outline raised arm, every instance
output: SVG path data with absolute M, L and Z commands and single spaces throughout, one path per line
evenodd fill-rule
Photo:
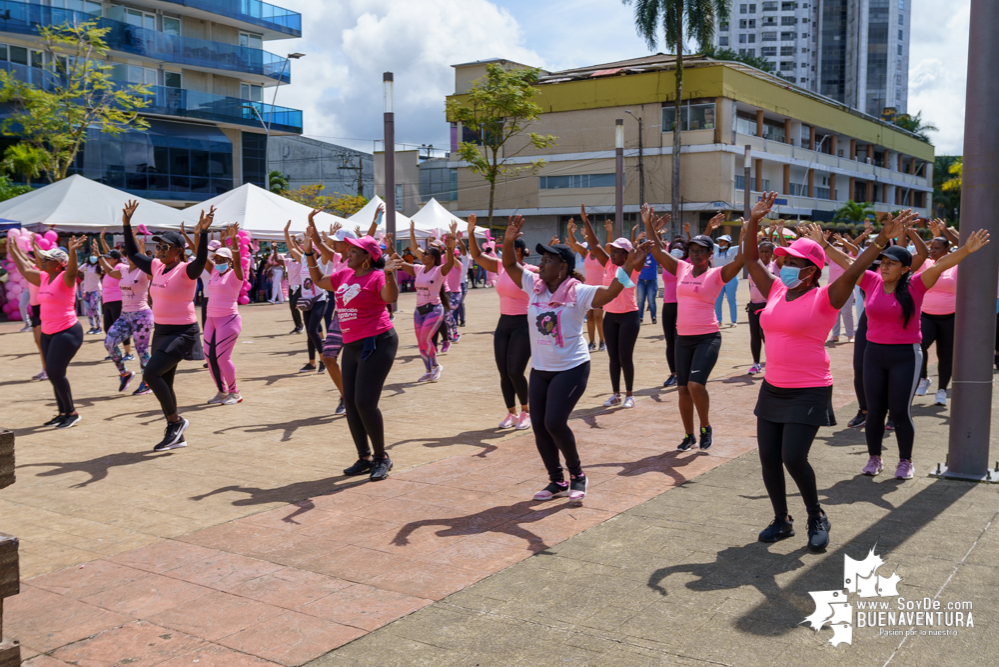
M 962 247 L 942 258 L 933 265 L 919 274 L 926 288 L 932 288 L 944 271 L 957 265 L 969 255 L 987 245 L 990 241 L 988 232 L 982 229 L 972 233 Z
M 654 224 L 655 216 L 654 208 L 647 204 L 643 204 L 640 210 L 640 214 L 644 224 L 647 237 L 652 244 L 649 249 L 654 259 L 666 270 L 671 274 L 675 275 L 677 270 L 677 260 L 666 249 L 663 245 L 661 238 Z
M 878 256 L 887 245 L 890 239 L 899 233 L 907 219 L 907 212 L 894 219 L 889 220 L 883 227 L 880 233 L 858 258 L 845 268 L 844 273 L 831 284 L 828 291 L 830 305 L 838 309 L 844 306 L 852 293 L 854 287 L 866 269 Z
M 318 233 L 312 220 L 306 229 L 303 251 L 303 255 L 311 278 L 314 284 L 318 287 L 328 291 L 332 291 L 333 287 L 329 276 L 324 275 L 322 271 L 318 265 L 313 247 L 315 240 L 318 239 Z
M 91 250 L 98 258 L 99 264 L 106 274 L 115 279 L 121 280 L 121 275 L 120 271 L 116 270 L 113 265 L 108 262 L 103 255 L 98 252 L 96 240 L 91 240 Z M 101 234 L 100 238 L 105 248 L 107 247 L 106 243 L 103 243 L 103 234 Z
M 379 205 L 377 208 L 373 218 L 373 220 L 369 228 L 367 235 L 374 237 L 376 233 L 385 209 L 384 205 Z
M 25 277 L 28 282 L 36 286 L 40 286 L 40 270 L 32 267 L 30 260 L 24 255 L 14 239 L 12 238 L 7 241 L 7 247 L 8 255 L 15 264 L 20 274 Z
M 590 251 L 595 259 L 604 267 L 609 259 L 609 255 L 600 243 L 592 228 L 588 217 L 585 211 L 585 205 L 581 205 L 581 216 L 584 226 L 584 236 L 589 246 Z
M 193 260 L 187 263 L 186 272 L 189 279 L 196 280 L 204 270 L 207 264 L 208 242 L 202 238 L 212 223 L 215 210 L 213 205 L 207 214 L 202 210 L 200 213 L 200 218 L 194 230 L 197 241 L 197 245 L 195 255 Z
M 471 257 L 476 263 L 487 271 L 493 273 L 498 273 L 498 259 L 494 257 L 490 257 L 482 253 L 478 245 L 475 235 L 477 217 L 473 214 L 467 217 L 469 242 L 469 252 Z
M 132 216 L 137 208 L 139 202 L 130 200 L 123 209 L 122 218 L 124 241 L 124 248 L 126 256 L 141 270 L 148 275 L 152 276 L 152 259 L 141 252 L 138 247 L 130 223 Z
M 749 221 L 743 221 L 744 232 L 740 240 L 741 252 L 745 257 L 746 268 L 758 290 L 765 299 L 769 297 L 769 293 L 775 278 L 760 260 L 757 239 L 759 222 L 769 212 L 777 193 L 765 193 L 752 209 Z
M 588 252 L 587 248 L 577 241 L 575 233 L 578 230 L 573 218 L 570 218 L 567 224 L 567 236 L 566 243 L 574 252 L 585 258 Z
M 106 255 L 110 253 L 110 249 L 105 239 L 106 228 L 102 228 L 98 237 L 102 249 L 102 253 Z M 95 254 L 101 255 L 100 254 L 95 252 Z
M 240 241 L 238 234 L 239 230 L 238 222 L 228 226 L 227 231 L 228 237 L 231 241 L 231 250 L 233 257 L 233 271 L 240 282 L 244 282 L 244 277 L 241 254 Z
M 517 259 L 514 244 L 517 238 L 521 235 L 521 231 L 524 221 L 520 215 L 508 217 L 508 224 L 504 236 L 502 262 L 505 270 L 511 279 L 517 285 L 521 287 L 524 269 Z
M 692 238 L 690 231 L 690 223 L 686 221 L 683 225 L 683 230 L 687 238 L 687 241 L 690 241 Z
M 609 303 L 621 293 L 625 287 L 632 287 L 634 283 L 630 277 L 635 271 L 639 271 L 643 267 L 646 256 L 654 244 L 654 241 L 645 241 L 641 245 L 629 252 L 625 264 L 617 269 L 614 280 L 608 285 L 597 287 L 592 303 L 593 308 L 598 308 Z
M 913 243 L 916 249 L 916 253 L 913 257 L 912 264 L 910 269 L 914 274 L 918 272 L 929 255 L 928 248 L 920 235 L 915 230 L 911 224 L 908 224 L 905 231 L 908 237 Z
M 447 257 L 441 268 L 441 276 L 447 276 L 455 264 L 455 250 L 457 242 L 457 223 L 453 221 L 450 225 L 450 233 L 445 237 L 446 253 Z
M 85 246 L 86 240 L 86 236 L 82 235 L 79 237 L 71 237 L 67 244 L 68 258 L 68 262 L 63 274 L 63 281 L 68 288 L 75 288 L 78 272 L 78 251 Z M 36 256 L 38 256 L 39 250 L 36 244 L 35 249 Z
M 397 301 L 399 292 L 396 273 L 402 263 L 401 258 L 393 252 L 387 259 L 384 269 L 386 282 L 380 293 L 381 299 L 386 303 L 394 303 Z
M 192 240 L 192 239 L 188 234 L 186 230 L 185 223 L 183 222 L 181 223 L 180 232 L 184 238 L 187 245 L 192 251 L 192 252 L 196 252 L 197 248 L 196 240 Z
M 293 260 L 301 263 L 302 253 L 292 239 L 290 233 L 291 220 L 289 220 L 283 230 L 285 240 L 287 249 Z M 315 214 L 319 211 L 315 210 L 309 213 L 309 221 L 312 222 Z
M 744 228 L 740 230 L 739 245 L 739 251 L 735 257 L 727 264 L 722 267 L 721 274 L 722 280 L 726 283 L 738 276 L 739 271 L 741 271 L 744 265 L 744 256 L 742 246 L 742 240 L 745 229 Z M 775 192 L 770 194 L 776 195 Z
M 418 260 L 422 257 L 423 251 L 419 246 L 416 239 L 415 228 L 415 222 L 411 220 L 409 232 L 410 243 L 409 247 L 414 256 Z

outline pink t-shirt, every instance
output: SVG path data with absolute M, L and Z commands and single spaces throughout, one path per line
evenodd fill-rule
M 901 344 L 921 344 L 920 316 L 922 303 L 927 290 L 918 274 L 912 276 L 909 282 L 909 291 L 916 306 L 907 327 L 903 328 L 902 308 L 895 297 L 895 293 L 885 294 L 883 287 L 883 280 L 879 272 L 865 271 L 859 282 L 859 286 L 865 293 L 865 309 L 868 321 L 868 331 L 867 338 L 869 342 L 888 345 Z
M 38 296 L 39 287 L 31 283 L 28 283 L 29 297 L 29 306 L 35 306 L 39 305 Z M 37 267 L 32 267 L 37 269 L 38 271 Z
M 122 293 L 120 287 L 120 279 L 115 279 L 109 273 L 104 275 L 103 282 L 103 288 L 102 297 L 103 303 L 113 302 L 122 300 Z M 124 263 L 119 263 L 112 268 L 117 271 L 122 275 L 128 270 L 128 265 Z
M 122 312 L 137 312 L 149 310 L 148 298 L 150 277 L 140 269 L 129 270 L 126 264 L 119 284 L 122 295 Z
M 750 300 L 751 303 L 764 303 L 767 301 L 757 287 L 751 273 L 749 274 Z M 779 272 L 775 261 L 771 261 L 766 267 L 769 272 L 774 275 L 778 275 Z
M 441 266 L 436 266 L 428 270 L 424 265 L 420 263 L 413 265 L 416 273 L 415 282 L 417 293 L 417 298 L 416 305 L 421 306 L 429 304 L 436 305 L 441 304 L 440 295 L 440 289 L 444 278 L 441 274 Z
M 330 281 L 334 289 L 337 315 L 342 332 L 344 343 L 349 343 L 365 338 L 378 335 L 394 328 L 386 308 L 386 302 L 381 299 L 381 290 L 387 282 L 384 272 L 380 270 L 374 270 L 363 276 L 357 277 L 352 269 L 345 268 L 330 276 Z
M 495 288 L 500 300 L 500 311 L 502 315 L 526 315 L 528 311 L 529 295 L 511 279 L 502 262 L 498 262 L 498 280 Z M 536 274 L 538 269 L 534 266 L 529 264 L 523 264 L 524 271 L 529 271 Z
M 302 263 L 296 261 L 290 257 L 286 257 L 283 262 L 286 269 L 288 284 L 292 287 L 296 287 L 302 285 L 302 279 L 303 267 Z
M 585 279 L 585 284 L 599 286 L 603 285 L 604 267 L 588 251 L 584 258 L 583 266 Z
M 701 335 L 719 332 L 719 324 L 716 318 L 714 306 L 716 298 L 724 286 L 721 274 L 722 267 L 711 268 L 698 276 L 693 275 L 693 265 L 683 260 L 677 260 L 677 301 L 678 305 L 677 322 L 677 334 L 686 336 Z
M 236 275 L 235 271 L 231 268 L 222 274 L 213 268 L 207 286 L 208 303 L 205 314 L 209 317 L 223 317 L 238 314 L 238 299 L 243 283 Z
M 449 272 L 444 278 L 445 282 L 445 288 L 447 292 L 461 292 L 462 267 L 461 257 L 455 252 L 454 265 Z M 496 262 L 501 265 L 501 259 Z
M 845 269 L 838 264 L 832 261 L 827 259 L 828 269 L 828 275 L 827 282 L 830 284 L 842 276 L 845 271 Z
M 677 299 L 676 276 L 668 271 L 664 269 L 661 273 L 664 287 L 663 300 L 664 303 L 676 303 Z
M 792 301 L 786 299 L 788 288 L 779 280 L 775 280 L 770 289 L 767 304 L 760 317 L 760 323 L 765 335 L 766 365 L 766 381 L 775 387 L 788 388 L 824 387 L 833 385 L 829 356 L 825 347 L 825 342 L 840 311 L 830 304 L 828 293 L 829 285 L 810 290 Z
M 932 315 L 949 315 L 955 313 L 956 307 L 957 274 L 958 265 L 944 271 L 940 276 L 934 286 L 927 291 L 923 299 L 922 311 Z M 934 265 L 935 261 L 928 258 L 924 263 L 922 269 L 925 270 Z
M 155 324 L 180 325 L 192 324 L 197 321 L 193 299 L 196 291 L 197 279 L 188 278 L 186 262 L 180 262 L 170 270 L 165 272 L 163 261 L 153 258 L 152 263 L 153 273 L 149 288 L 153 303 L 152 309 Z
M 75 284 L 71 287 L 66 285 L 64 278 L 65 273 L 61 272 L 50 282 L 48 273 L 41 271 L 40 276 L 40 284 L 38 292 L 38 297 L 40 305 L 41 329 L 43 334 L 54 334 L 74 326 L 78 321 L 75 309 L 75 303 L 76 293 Z
M 601 308 L 606 312 L 615 313 L 623 313 L 634 312 L 638 310 L 636 294 L 636 286 L 624 288 L 620 294 Z M 605 286 L 611 285 L 616 275 L 618 267 L 608 260 L 604 268 L 604 272 L 602 283 Z M 639 271 L 633 271 L 630 277 L 633 283 L 637 283 Z

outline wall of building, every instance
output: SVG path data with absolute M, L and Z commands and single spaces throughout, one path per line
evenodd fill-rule
M 361 191 L 369 199 L 374 192 L 374 160 L 372 155 L 330 143 L 302 137 L 272 137 L 268 150 L 268 163 L 271 170 L 281 171 L 289 180 L 289 187 L 293 190 L 306 185 L 320 184 L 324 186 L 323 194 L 330 196 L 341 194 L 358 195 L 358 173 L 352 169 L 361 161 Z M 350 165 L 350 170 L 341 168 Z

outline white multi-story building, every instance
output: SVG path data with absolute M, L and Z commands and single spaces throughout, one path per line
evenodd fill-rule
M 886 109 L 895 109 L 898 114 L 907 112 L 909 40 L 912 0 L 776 0 L 749 2 L 732 0 L 729 22 L 718 25 L 714 39 L 715 47 L 732 49 L 740 54 L 765 58 L 788 81 L 841 102 L 870 115 L 881 116 Z

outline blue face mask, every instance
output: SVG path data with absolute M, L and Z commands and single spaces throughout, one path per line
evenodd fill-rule
M 223 263 L 219 264 L 215 264 L 216 271 L 220 273 L 225 273 L 229 268 L 229 264 L 227 263 Z
M 674 248 L 670 250 L 670 255 L 677 259 L 682 259 L 684 252 L 681 248 Z
M 801 285 L 803 281 L 799 278 L 800 268 L 788 266 L 781 267 L 780 276 L 781 282 L 789 289 L 793 289 Z
M 92 256 L 91 255 L 88 259 L 89 263 L 94 264 L 96 264 L 98 260 L 96 257 Z

